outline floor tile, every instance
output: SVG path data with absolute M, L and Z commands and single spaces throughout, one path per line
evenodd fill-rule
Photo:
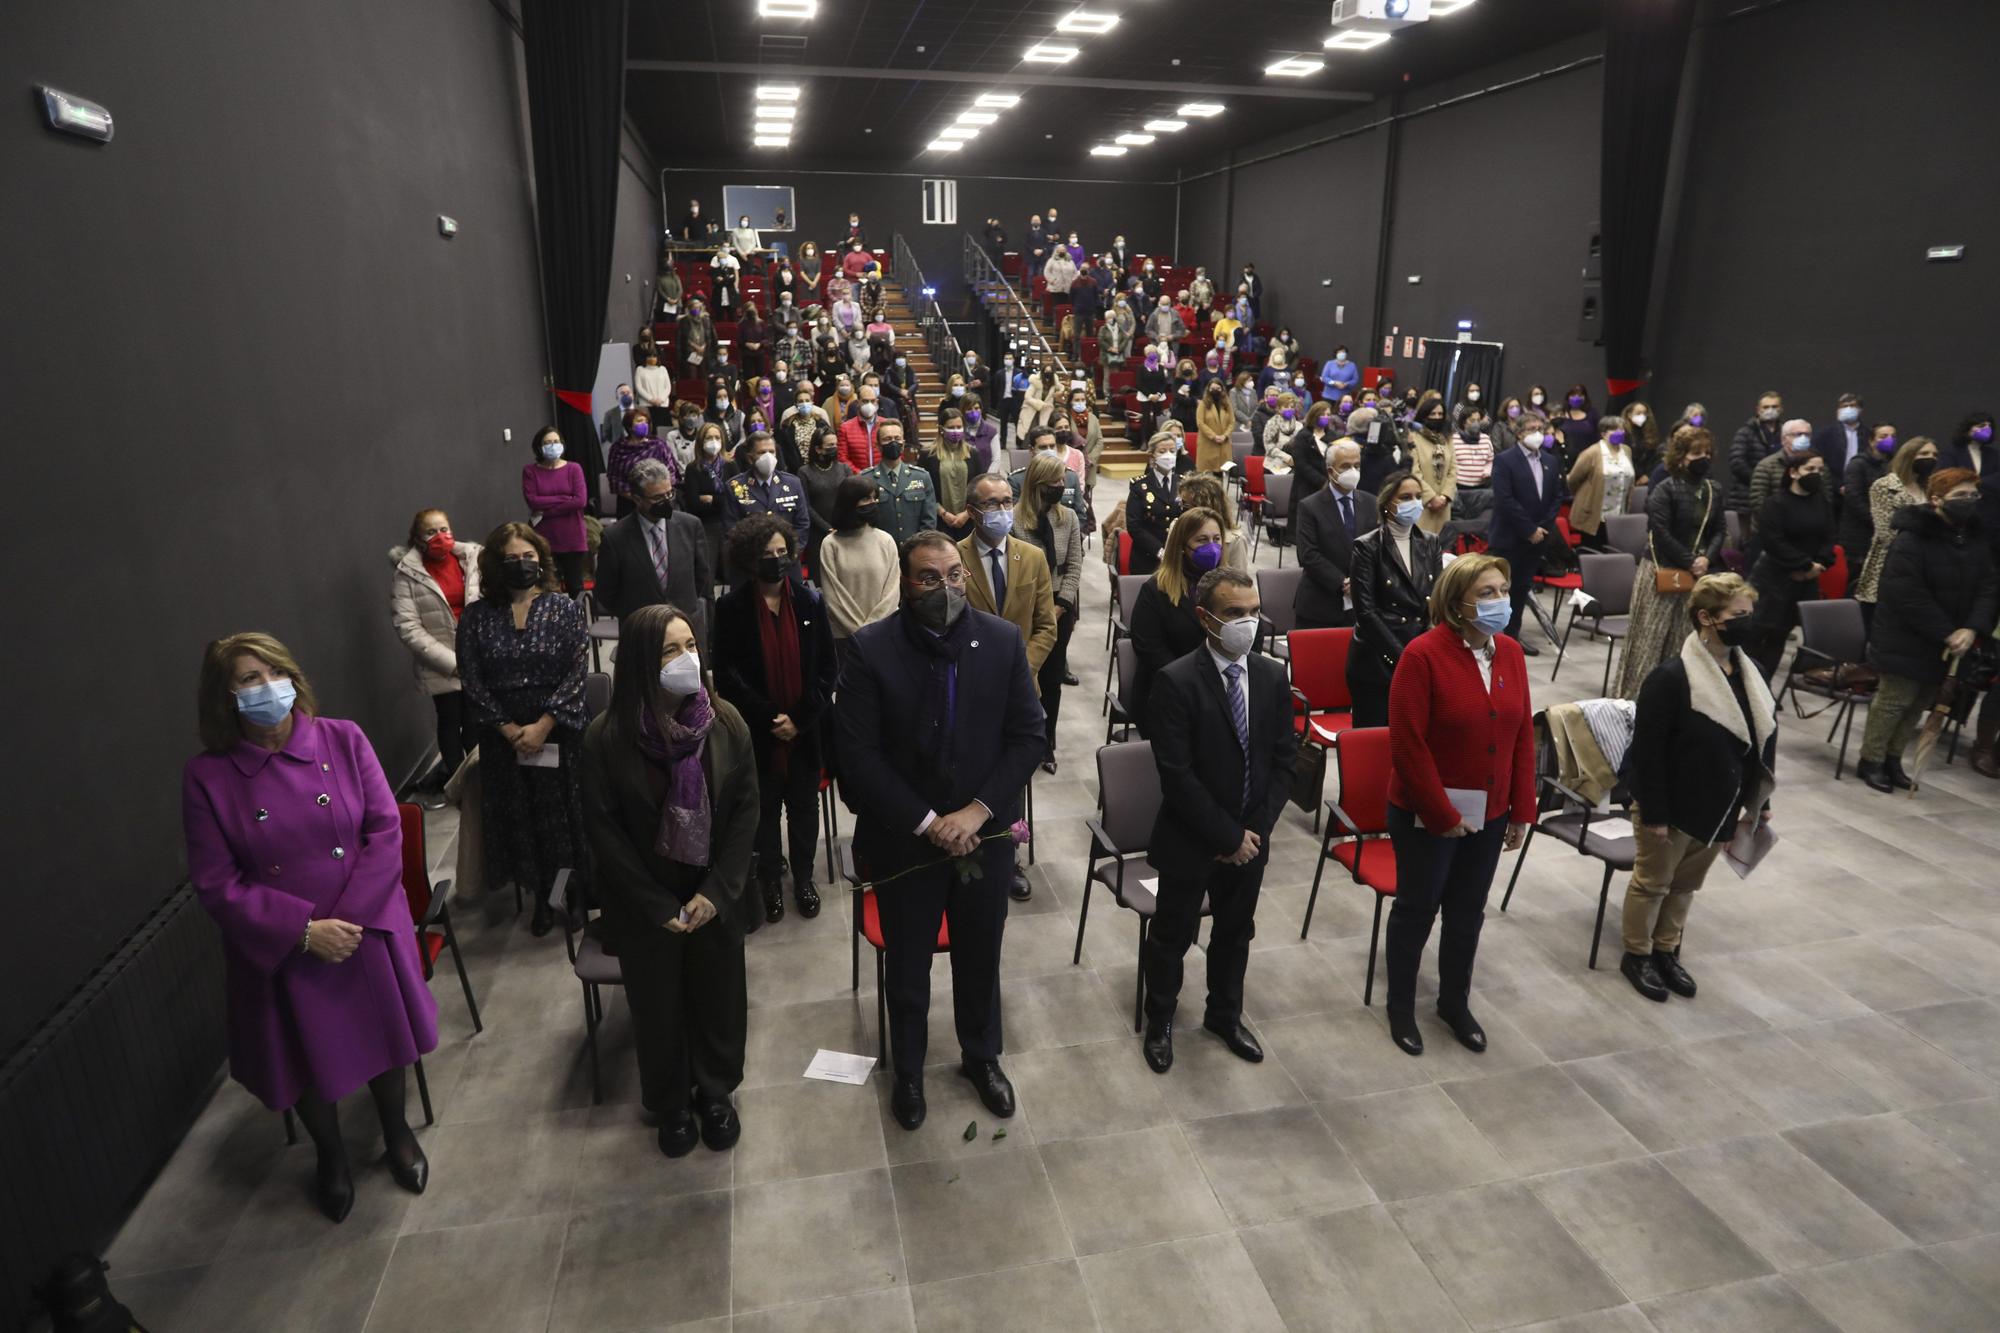
M 108 1276 L 114 1293 L 142 1326 L 156 1331 L 195 1327 L 190 1321 L 199 1291 L 208 1273 L 207 1265 L 127 1275 L 114 1271 Z
M 572 1207 L 579 1209 L 602 1209 L 653 1204 L 671 1196 L 730 1188 L 734 1180 L 737 1153 L 699 1150 L 679 1159 L 667 1158 L 657 1147 L 657 1123 L 646 1123 L 636 1104 L 593 1107 L 578 1138 L 572 1185 Z
M 1888 1017 L 1876 1016 L 1810 1026 L 1796 1030 L 1790 1035 L 1811 1054 L 1898 1111 L 1993 1095 L 2000 1087 L 1991 1080 L 1983 1078 Z
M 1790 1274 L 1789 1279 L 1814 1306 L 1844 1330 L 1970 1330 L 2000 1328 L 2000 1309 L 1987 1303 L 1922 1251 L 1901 1250 Z
M 733 1264 L 734 1309 L 737 1313 L 905 1284 L 905 1272 L 888 1171 L 873 1170 L 740 1187 L 735 1192 L 733 1243 L 737 1255 L 756 1258 Z
M 1274 1333 L 1285 1328 L 1241 1242 L 1232 1233 L 1091 1256 L 1080 1264 L 1104 1333 L 1155 1333 L 1227 1329 L 1234 1333 Z
M 653 1206 L 600 1209 L 577 1213 L 569 1222 L 548 1327 L 550 1333 L 608 1333 L 612 1330 L 649 1328 L 666 1320 L 689 1322 L 730 1313 L 731 1201 L 728 1192 L 683 1195 Z
M 1462 1113 L 1522 1176 L 1641 1154 L 1647 1151 L 1558 1066 L 1541 1066 L 1487 1077 L 1459 1080 L 1439 1085 Z
M 1791 955 L 1830 983 L 1878 1011 L 1905 1009 L 1965 998 L 1964 992 L 1942 980 L 1873 939 L 1858 938 L 1801 945 L 1789 951 Z
M 493 1031 L 474 1039 L 448 1106 L 440 1110 L 440 1123 L 445 1125 L 579 1109 L 590 1106 L 589 1072 L 579 997 L 575 1028 L 510 1036 Z
M 802 1078 L 790 1084 L 739 1092 L 736 1100 L 744 1131 L 734 1151 L 736 1184 L 748 1184 L 811 1175 L 835 1174 L 887 1165 L 882 1123 L 875 1113 L 875 1098 L 870 1088 Z
M 1641 1299 L 1770 1273 L 1772 1266 L 1749 1247 L 1721 1217 L 1701 1203 L 1655 1159 L 1602 1164 L 1557 1173 L 1530 1182 L 1537 1196 L 1631 1298 Z
M 1890 1108 L 1880 1099 L 1825 1064 L 1781 1032 L 1766 1031 L 1691 1043 L 1684 1052 L 1712 1078 L 1758 1109 L 1772 1127 L 1781 1128 L 1879 1113 Z
M 1734 1329 L 1759 1333 L 1840 1333 L 1785 1277 L 1769 1276 L 1662 1297 L 1644 1304 L 1644 1312 L 1659 1333 L 1731 1333 Z
M 1390 1211 L 1425 1263 L 1474 1329 L 1493 1329 L 1618 1306 L 1626 1301 L 1622 1293 L 1525 1184 L 1510 1182 L 1391 1204 Z
M 530 1114 L 464 1124 L 442 1125 L 429 1132 L 425 1147 L 431 1162 L 430 1183 L 425 1193 L 411 1204 L 401 1222 L 405 1234 L 541 1214 L 568 1212 L 590 1113 L 573 1111 L 558 1114 Z
M 2000 1233 L 1928 1247 L 1925 1252 L 1996 1309 L 2000 1309 Z
M 1022 1146 L 1011 1151 L 962 1159 L 912 1163 L 893 1168 L 891 1178 L 903 1249 L 911 1283 L 927 1283 L 1071 1257 L 1071 1250 L 1042 1159 L 1032 1146 Z
M 1698 1063 L 1682 1048 L 1669 1047 L 1653 1051 L 1627 1053 L 1576 1061 L 1564 1066 L 1565 1071 L 1645 1147 L 1656 1152 L 1764 1131 L 1769 1126 L 1761 1115 L 1741 1099 L 1707 1077 Z
M 1324 1103 L 1319 1109 L 1340 1143 L 1378 1197 L 1388 1201 L 1510 1178 L 1515 1173 L 1441 1089 L 1428 1086 Z
M 199 1329 L 206 1333 L 261 1333 L 278 1328 L 299 1333 L 343 1333 L 364 1328 L 396 1241 L 392 1233 L 363 1240 L 292 1253 L 275 1262 L 269 1253 L 249 1253 L 210 1265 L 182 1320 L 172 1323 L 143 1309 L 113 1273 L 114 1291 L 151 1329 Z M 323 1217 L 319 1219 L 323 1233 L 327 1225 Z
M 748 1023 L 743 1090 L 785 1084 L 800 1078 L 820 1048 L 870 1056 L 876 1055 L 874 998 L 869 994 L 770 1008 Z
M 731 1333 L 898 1333 L 899 1329 L 914 1333 L 915 1325 L 909 1288 L 898 1287 L 796 1304 L 777 1309 L 735 1314 Z
M 1815 1022 L 1866 1015 L 1874 1011 L 1797 960 L 1777 950 L 1704 960 L 1699 981 L 1701 999 L 1718 995 L 1756 1014 L 1773 1027 L 1782 1029 Z
M 1440 1333 L 1467 1327 L 1454 1305 L 1384 1206 L 1372 1206 L 1245 1229 L 1238 1234 L 1288 1330 L 1324 1330 L 1328 1333 L 1360 1333 L 1364 1330 L 1418 1330 Z
M 1146 1128 L 1169 1123 L 1173 1117 L 1160 1093 L 1161 1080 L 1145 1065 L 1137 1037 L 1027 1053 L 1009 1058 L 1007 1065 L 1021 1105 L 1034 1116 L 1036 1142 L 1043 1143 Z
M 1092 1333 L 1098 1327 L 1078 1264 L 1073 1259 L 913 1286 L 910 1291 L 919 1333 L 984 1333 L 1007 1328 L 1033 1329 L 1040 1333 Z
M 1284 1018 L 1351 1007 L 1360 997 L 1359 983 L 1338 975 L 1323 954 L 1309 945 L 1296 942 L 1295 937 L 1289 945 L 1256 951 L 1246 970 L 1244 1010 L 1253 1027 Z M 1195 998 L 1184 994 L 1183 999 L 1191 1005 Z
M 1908 1245 L 1909 1239 L 1784 1138 L 1770 1135 L 1735 1139 L 1666 1154 L 1661 1161 L 1683 1185 L 1780 1271 L 1814 1266 Z
M 368 1333 L 429 1333 L 437 1327 L 440 1311 L 448 1311 L 454 1324 L 486 1333 L 542 1333 L 546 1328 L 568 1221 L 562 1215 L 547 1214 L 402 1236 L 383 1274 L 366 1327 Z
M 1077 1254 L 1089 1255 L 1225 1230 L 1227 1219 L 1179 1128 L 1167 1127 L 1048 1145 L 1041 1152 Z
M 1066 972 L 1009 980 L 1003 969 L 1001 990 L 1005 1049 L 1016 1052 L 1040 1050 L 1132 1036 L 1129 1013 L 1092 971 L 1075 967 Z M 941 1057 L 952 1053 L 933 1051 Z
M 1636 1304 L 1608 1308 L 1517 1327 L 1512 1333 L 1653 1333 L 1653 1327 Z
M 1807 1127 L 1787 1132 L 1785 1137 L 1881 1216 L 1919 1243 L 1929 1244 L 2000 1231 L 2000 1194 L 1988 1182 L 1972 1178 L 1965 1160 L 1901 1116 L 1891 1115 Z
M 1373 1203 L 1375 1196 L 1319 1116 L 1310 1106 L 1294 1106 L 1211 1118 L 1187 1124 L 1183 1132 L 1232 1223 L 1241 1227 Z
M 1017 1092 L 1017 1113 L 1004 1121 L 993 1116 L 982 1104 L 969 1081 L 959 1076 L 956 1065 L 933 1065 L 925 1074 L 927 1118 L 917 1131 L 905 1131 L 894 1119 L 891 1109 L 892 1087 L 888 1078 L 871 1078 L 871 1090 L 876 1100 L 878 1123 L 883 1134 L 887 1159 L 891 1164 L 1002 1152 L 1036 1142 L 1034 1113 Z M 964 1137 L 968 1124 L 974 1127 L 973 1138 Z
M 1970 999 L 1898 1012 L 1893 1017 L 1898 1024 L 1912 1031 L 1967 1068 L 1989 1080 L 2000 1080 L 2000 1002 L 1990 999 Z M 2000 974 L 2000 964 L 1992 969 Z
M 1265 1024 L 1259 1029 L 1268 1055 L 1282 1065 L 1306 1095 L 1314 1100 L 1330 1100 L 1422 1085 L 1432 1077 L 1423 1060 L 1410 1058 L 1392 1044 L 1379 1004 L 1367 1010 L 1359 1006 Z
M 1565 1061 L 1658 1046 L 1666 1039 L 1620 1004 L 1610 1004 L 1570 979 L 1522 988 L 1499 988 L 1480 992 L 1486 1001 L 1497 1008 L 1552 1061 Z
M 1185 1122 L 1238 1112 L 1306 1104 L 1307 1098 L 1280 1062 L 1269 1058 L 1257 1063 L 1247 1062 L 1229 1051 L 1220 1038 L 1195 1024 L 1176 1027 L 1174 1035 L 1175 1063 L 1166 1075 L 1157 1077 L 1160 1094 L 1173 1116 Z

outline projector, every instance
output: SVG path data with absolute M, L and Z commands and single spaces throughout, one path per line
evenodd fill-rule
M 1408 23 L 1424 22 L 1430 18 L 1431 0 L 1334 0 L 1332 8 L 1332 21 L 1334 25 L 1363 20 Z

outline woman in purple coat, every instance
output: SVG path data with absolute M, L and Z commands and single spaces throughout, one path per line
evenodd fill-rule
M 319 718 L 312 689 L 289 651 L 269 634 L 241 633 L 213 642 L 206 649 L 199 682 L 199 723 L 204 750 L 184 769 L 183 812 L 190 880 L 224 937 L 230 1072 L 271 1109 L 292 1108 L 316 1144 L 319 1207 L 335 1223 L 347 1217 L 355 1191 L 337 1120 L 337 1102 L 367 1083 L 381 1121 L 391 1174 L 406 1190 L 423 1193 L 429 1165 L 405 1117 L 404 1068 L 437 1046 L 436 1006 L 424 980 L 403 885 L 399 813 L 369 741 L 353 722 Z
M 548 425 L 537 432 L 533 445 L 534 459 L 522 469 L 522 493 L 531 516 L 531 523 L 549 545 L 566 591 L 573 598 L 582 594 L 588 559 L 588 536 L 584 516 L 588 503 L 588 487 L 583 470 L 577 463 L 564 460 L 564 443 L 557 428 Z

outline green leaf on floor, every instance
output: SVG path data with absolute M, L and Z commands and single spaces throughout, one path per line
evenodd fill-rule
M 977 1120 L 968 1122 L 961 1139 L 966 1142 L 972 1142 L 977 1136 Z

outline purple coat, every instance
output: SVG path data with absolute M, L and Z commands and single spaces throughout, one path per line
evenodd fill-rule
M 273 1110 L 291 1107 L 303 1091 L 336 1101 L 381 1073 L 410 1064 L 437 1043 L 436 1003 L 425 982 L 403 884 L 400 816 L 371 745 L 356 724 L 299 713 L 286 746 L 276 753 L 242 740 L 226 753 L 202 753 L 184 769 L 183 814 L 190 878 L 199 899 L 220 928 L 225 944 L 227 1027 L 232 1075 Z M 300 952 L 307 919 L 340 919 L 364 928 L 364 942 L 347 960 L 330 964 Z
M 532 462 L 524 466 L 522 477 L 523 496 L 531 513 L 542 517 L 536 528 L 555 553 L 581 553 L 588 549 L 587 531 L 583 518 L 588 499 L 584 472 L 577 463 L 564 461 L 558 468 L 548 468 Z

